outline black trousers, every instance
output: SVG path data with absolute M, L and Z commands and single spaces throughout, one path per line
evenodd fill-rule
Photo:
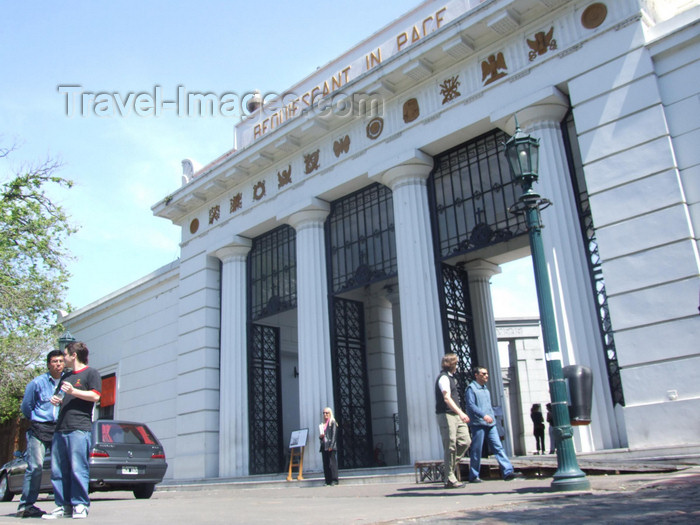
M 325 482 L 328 485 L 335 482 L 336 484 L 338 481 L 338 472 L 336 451 L 325 451 L 325 450 L 321 452 L 322 454 L 323 466 Z

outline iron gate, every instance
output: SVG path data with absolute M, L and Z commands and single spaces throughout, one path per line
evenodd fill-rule
M 333 353 L 334 395 L 337 421 L 340 429 L 338 440 L 338 458 L 339 468 L 347 469 L 372 466 L 373 448 L 370 402 L 366 366 L 366 352 L 363 303 L 335 297 L 333 301 L 332 317 L 333 321 Z
M 250 439 L 249 462 L 250 474 L 276 473 L 284 471 L 283 457 L 281 389 L 280 372 L 279 328 L 255 324 L 251 324 L 249 352 L 249 429 Z

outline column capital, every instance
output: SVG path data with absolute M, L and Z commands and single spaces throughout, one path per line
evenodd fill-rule
M 489 279 L 494 275 L 500 274 L 502 271 L 501 267 L 498 265 L 482 259 L 477 259 L 466 264 L 465 269 L 467 270 L 469 281 L 472 281 L 472 278 Z
M 564 117 L 570 106 L 568 98 L 557 89 L 552 87 L 526 97 L 517 102 L 499 110 L 491 115 L 491 121 L 511 136 L 515 133 L 515 114 L 521 128 L 525 131 L 535 122 L 548 121 L 559 123 Z
M 251 248 L 252 240 L 236 236 L 235 240 L 230 244 L 220 248 L 211 253 L 212 255 L 218 258 L 223 262 L 240 257 L 246 257 Z
M 433 158 L 419 151 L 416 151 L 416 155 L 412 158 L 389 168 L 382 173 L 379 177 L 380 182 L 388 187 L 393 191 L 400 183 L 408 181 L 419 181 L 423 184 L 429 176 L 433 167 Z
M 330 204 L 327 202 L 317 198 L 314 198 L 312 203 L 303 208 L 292 213 L 282 220 L 298 231 L 306 226 L 316 224 L 323 224 L 330 212 Z

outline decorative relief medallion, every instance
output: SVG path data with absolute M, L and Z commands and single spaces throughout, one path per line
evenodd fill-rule
M 349 135 L 347 135 L 339 140 L 334 141 L 333 148 L 334 153 L 337 158 L 344 153 L 348 153 L 350 144 L 350 139 Z
M 253 198 L 254 200 L 258 200 L 262 199 L 265 195 L 266 193 L 265 182 L 266 181 L 262 180 L 258 182 L 254 185 L 253 192 Z
M 440 85 L 440 92 L 443 97 L 442 103 L 443 105 L 462 95 L 458 90 L 460 83 L 458 79 L 459 75 L 454 76 L 444 80 Z
M 230 213 L 234 213 L 237 210 L 242 208 L 242 193 L 237 193 L 237 194 L 233 196 L 230 200 Z
M 481 65 L 482 71 L 482 81 L 485 86 L 506 76 L 508 72 L 504 72 L 500 70 L 507 70 L 507 67 L 503 53 L 499 52 L 498 54 L 493 54 L 488 57 L 487 60 L 482 61 Z
M 209 224 L 213 224 L 214 222 L 219 220 L 220 216 L 220 207 L 219 205 L 215 205 L 209 209 Z
M 319 163 L 320 149 L 317 149 L 316 151 L 309 154 L 305 154 L 304 156 L 305 170 L 305 174 L 309 174 L 319 168 Z
M 367 137 L 373 140 L 377 139 L 381 135 L 383 131 L 384 122 L 381 117 L 375 117 L 368 123 L 366 129 Z
M 404 103 L 403 108 L 403 119 L 405 123 L 409 123 L 417 119 L 420 114 L 419 104 L 416 98 L 411 98 Z
M 291 165 L 288 165 L 288 167 L 286 170 L 278 171 L 277 175 L 278 179 L 278 189 L 292 182 L 291 173 Z
M 189 229 L 191 234 L 195 234 L 198 230 L 199 226 L 199 220 L 196 218 L 191 221 Z
M 607 8 L 605 4 L 601 3 L 593 3 L 584 10 L 581 17 L 581 23 L 585 29 L 594 29 L 600 26 L 605 20 L 607 16 Z
M 534 61 L 537 57 L 545 54 L 549 50 L 557 50 L 557 43 L 555 39 L 553 39 L 554 28 L 552 26 L 548 33 L 540 32 L 536 33 L 534 40 L 526 39 L 527 43 L 531 50 L 528 52 L 529 61 Z

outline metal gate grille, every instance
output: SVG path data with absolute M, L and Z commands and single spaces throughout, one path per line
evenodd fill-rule
M 336 417 L 340 429 L 338 443 L 338 457 L 339 467 L 346 469 L 372 466 L 372 437 L 369 395 L 366 367 L 366 353 L 363 303 L 339 298 L 334 298 L 333 303 L 333 354 L 334 390 Z
M 249 348 L 249 398 L 250 474 L 277 473 L 284 471 L 281 420 L 280 358 L 279 351 L 279 328 L 253 324 L 251 328 Z
M 291 226 L 282 226 L 254 239 L 248 259 L 250 319 L 257 320 L 287 310 L 296 308 L 297 295 L 296 290 L 296 232 Z
M 446 338 L 445 344 L 446 352 L 451 352 L 457 354 L 459 361 L 455 375 L 459 385 L 467 386 L 473 379 L 471 371 L 473 367 L 478 365 L 474 340 L 474 332 L 470 301 L 469 302 L 467 273 L 460 268 L 443 264 L 442 269 L 441 305 L 444 327 L 443 332 Z M 459 403 L 462 408 L 466 409 L 463 392 L 459 391 Z

